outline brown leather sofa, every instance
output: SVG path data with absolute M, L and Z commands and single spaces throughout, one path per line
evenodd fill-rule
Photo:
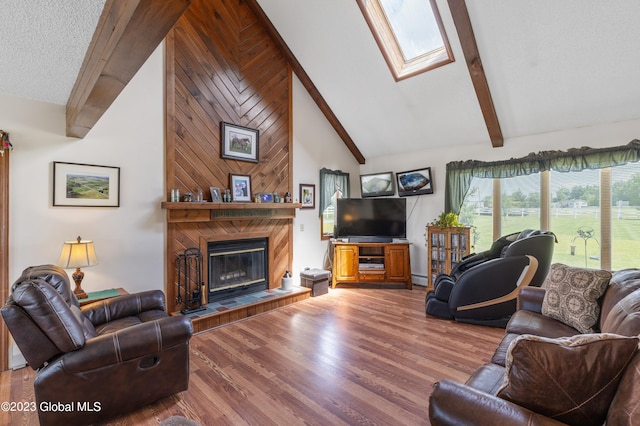
M 582 334 L 571 326 L 542 314 L 542 308 L 545 292 L 543 288 L 526 287 L 522 289 L 518 301 L 518 309 L 507 325 L 505 334 L 490 362 L 477 369 L 464 384 L 445 379 L 435 384 L 429 402 L 429 417 L 432 425 L 551 425 L 566 424 L 498 396 L 508 374 L 505 364 L 510 344 L 516 340 L 529 339 L 531 335 L 557 340 L 568 340 L 559 338 L 571 336 L 570 340 L 582 337 L 600 337 L 593 334 Z M 640 333 L 640 269 L 630 269 L 614 272 L 603 296 L 599 299 L 600 313 L 595 329 L 601 333 L 610 333 L 623 336 L 636 336 L 635 341 Z M 615 387 L 609 390 L 614 395 L 609 406 L 601 407 L 606 416 L 606 426 L 640 425 L 640 353 L 637 342 L 631 348 L 627 361 L 617 374 Z M 542 358 L 545 362 L 541 371 L 549 370 L 553 363 L 559 364 L 560 373 L 550 379 L 567 386 L 577 386 L 584 378 L 586 372 L 558 357 L 554 359 Z M 561 399 L 562 395 L 544 394 L 553 392 L 548 389 L 526 389 L 532 401 L 540 396 Z M 596 364 L 599 357 L 595 357 L 584 362 Z M 600 420 L 590 418 L 588 423 L 602 424 Z M 521 353 L 511 353 L 510 363 Z M 524 372 L 510 372 L 526 379 Z M 602 352 L 598 356 L 615 356 L 608 352 Z M 598 377 L 586 377 L 590 383 Z M 582 420 L 573 424 L 585 424 Z M 594 373 L 594 369 L 590 367 L 590 373 Z M 602 371 L 595 369 L 596 375 Z M 580 410 L 579 406 L 573 410 Z
M 36 404 L 41 425 L 91 424 L 126 413 L 165 397 L 187 389 L 189 380 L 189 340 L 193 331 L 190 320 L 183 316 L 169 316 L 166 311 L 164 293 L 158 290 L 120 296 L 81 307 L 71 289 L 68 276 L 64 270 L 54 265 L 28 267 L 13 285 L 11 294 L 1 312 L 5 322 L 28 364 L 37 372 L 34 384 Z

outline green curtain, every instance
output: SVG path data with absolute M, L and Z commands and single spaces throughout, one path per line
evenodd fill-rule
M 349 198 L 349 174 L 338 170 L 337 171 L 324 168 L 320 170 L 320 190 L 319 203 L 320 201 L 319 215 L 321 216 L 327 207 L 337 198 Z
M 598 149 L 586 147 L 570 149 L 566 151 L 543 151 L 536 153 L 531 153 L 524 157 L 506 160 L 488 162 L 471 160 L 455 162 L 451 162 L 446 165 L 445 210 L 459 213 L 466 195 L 470 188 L 471 182 L 474 177 L 485 178 L 506 178 L 531 174 L 549 170 L 564 172 L 573 172 L 588 169 L 597 169 L 623 165 L 627 163 L 640 161 L 640 140 L 635 139 L 626 145 L 622 146 Z

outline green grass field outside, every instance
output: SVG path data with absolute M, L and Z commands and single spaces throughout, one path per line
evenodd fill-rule
M 68 175 L 66 183 L 67 198 L 92 199 L 109 199 L 109 180 L 107 176 L 75 175 Z
M 586 245 L 586 266 L 590 268 L 600 268 L 600 245 L 601 241 L 600 218 L 596 208 L 575 209 L 553 209 L 551 220 L 551 230 L 556 234 L 558 241 L 554 249 L 553 261 L 569 265 L 585 267 L 585 247 Z M 640 247 L 640 219 L 639 210 L 634 207 L 628 207 L 620 211 L 613 209 L 612 230 L 612 266 L 613 270 L 632 267 L 640 267 L 639 259 Z M 540 229 L 539 213 L 537 209 L 527 209 L 527 215 L 502 217 L 502 236 L 525 229 Z M 475 252 L 480 252 L 488 249 L 493 241 L 492 234 L 492 216 L 473 215 L 473 224 L 476 228 Z M 582 227 L 594 229 L 593 238 L 584 239 L 580 237 L 578 230 Z

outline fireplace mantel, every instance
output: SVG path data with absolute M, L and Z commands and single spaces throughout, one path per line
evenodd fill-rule
M 303 206 L 299 203 L 240 203 L 236 202 L 228 203 L 196 202 L 162 202 L 161 207 L 167 210 L 167 221 L 171 223 L 184 222 L 204 222 L 238 220 L 267 219 L 293 219 L 296 214 L 296 210 Z

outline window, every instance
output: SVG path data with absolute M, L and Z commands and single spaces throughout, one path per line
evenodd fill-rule
M 612 243 L 611 245 L 612 269 L 619 269 L 631 266 L 637 267 L 638 252 L 640 254 L 640 162 L 634 162 L 623 166 L 611 168 L 611 201 L 612 205 L 611 224 Z
M 601 220 L 600 189 L 601 175 L 600 170 L 586 170 L 564 173 L 551 170 L 550 177 L 551 192 L 550 215 L 550 228 L 558 237 L 558 242 L 554 250 L 554 262 L 558 262 L 573 266 L 593 268 L 599 268 L 601 263 L 601 246 L 603 238 L 601 230 Z
M 474 178 L 469 192 L 465 198 L 460 216 L 461 223 L 475 226 L 474 239 L 475 252 L 480 252 L 488 250 L 495 239 L 493 215 L 495 203 L 500 216 L 500 228 L 497 233 L 500 236 L 528 229 L 540 229 L 540 172 L 535 174 L 499 179 L 499 197 L 494 198 L 493 194 L 495 182 L 491 179 Z
M 533 174 L 502 179 L 500 187 L 501 234 L 504 235 L 521 231 L 524 229 L 533 229 L 540 228 L 540 173 Z
M 334 228 L 334 216 L 336 203 L 336 199 L 349 197 L 349 173 L 345 173 L 340 171 L 335 171 L 324 168 L 320 170 L 320 202 L 321 238 L 328 239 L 333 236 Z
M 465 198 L 461 212 L 461 221 L 466 224 L 476 226 L 475 252 L 481 252 L 489 249 L 493 241 L 499 236 L 521 231 L 525 229 L 549 229 L 557 235 L 558 243 L 554 248 L 553 262 L 559 262 L 567 265 L 594 268 L 601 267 L 601 247 L 603 240 L 600 223 L 603 211 L 600 205 L 600 170 L 584 170 L 577 172 L 562 173 L 551 171 L 547 178 L 550 184 L 550 200 L 542 200 L 541 195 L 541 173 L 537 173 L 510 178 L 492 179 L 474 178 L 470 190 Z M 494 204 L 499 206 L 498 230 L 494 229 L 496 222 L 494 218 Z M 550 218 L 550 225 L 546 227 L 542 225 L 542 219 L 548 211 Z M 493 190 L 496 185 L 500 190 L 495 196 Z M 633 262 L 627 262 L 624 267 L 633 266 Z
M 474 251 L 478 253 L 489 249 L 494 239 L 492 229 L 493 206 L 492 187 L 493 180 L 489 179 L 473 178 L 470 188 L 464 200 L 459 217 L 460 222 L 466 225 L 475 226 L 473 246 L 474 246 Z
M 478 236 L 475 244 L 476 252 L 485 251 L 498 236 L 529 228 L 550 229 L 559 239 L 555 247 L 553 261 L 575 266 L 616 270 L 636 266 L 637 253 L 640 249 L 640 141 L 635 140 L 625 146 L 601 149 L 581 148 L 566 152 L 554 151 L 531 154 L 524 158 L 493 162 L 466 161 L 447 164 L 446 210 L 459 211 L 462 223 L 476 226 Z
M 401 80 L 443 65 L 453 62 L 453 56 L 446 36 L 435 0 L 358 0 L 359 5 L 371 30 L 396 81 Z

